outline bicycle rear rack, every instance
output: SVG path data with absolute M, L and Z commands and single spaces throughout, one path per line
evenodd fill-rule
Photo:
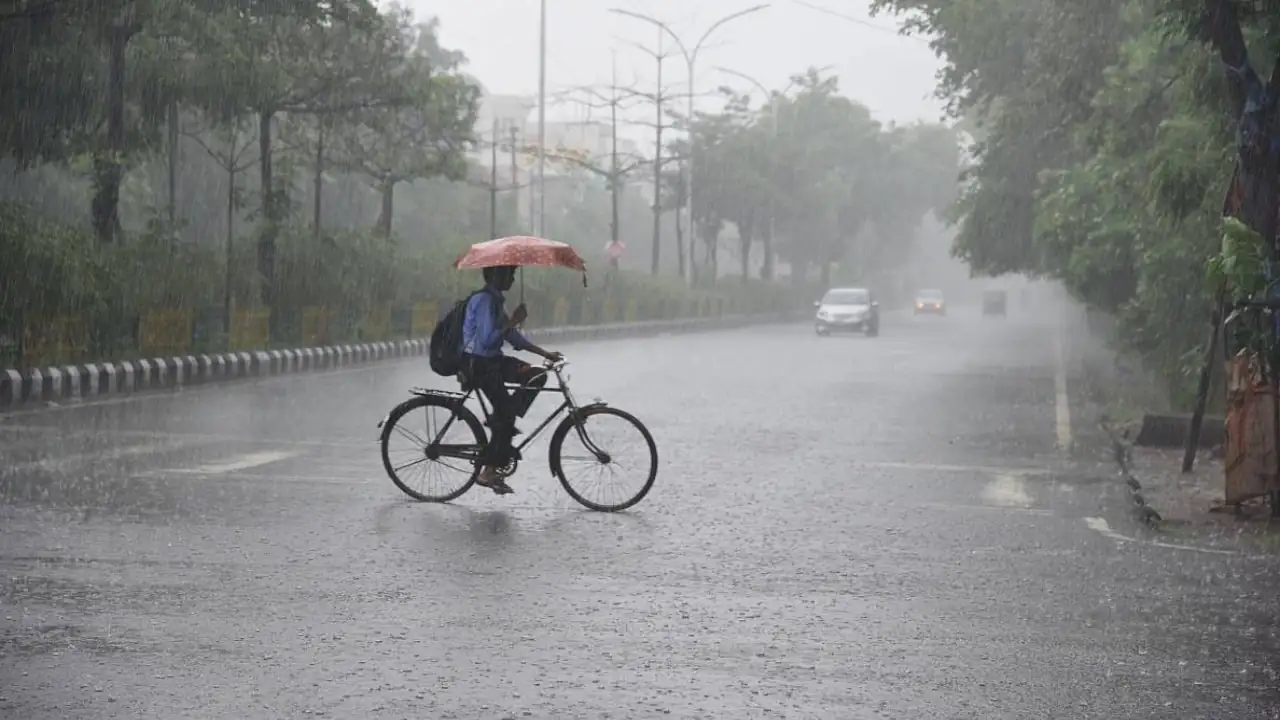
M 427 397 L 439 397 L 456 400 L 461 400 L 468 396 L 462 393 L 451 391 L 430 388 L 412 387 L 409 392 L 413 395 Z

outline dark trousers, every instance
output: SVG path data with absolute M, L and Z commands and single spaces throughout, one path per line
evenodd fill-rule
M 486 397 L 492 407 L 489 443 L 480 454 L 481 465 L 502 466 L 511 458 L 515 419 L 525 415 L 540 390 L 547 383 L 547 376 L 542 370 L 513 357 L 502 356 L 494 358 L 467 355 L 464 360 L 464 367 L 472 384 Z M 504 383 L 524 384 L 527 388 L 510 392 Z

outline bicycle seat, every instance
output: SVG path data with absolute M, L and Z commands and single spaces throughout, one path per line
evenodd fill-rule
M 475 388 L 470 381 L 466 373 L 460 372 L 456 374 L 455 378 L 459 384 L 462 391 L 467 392 Z

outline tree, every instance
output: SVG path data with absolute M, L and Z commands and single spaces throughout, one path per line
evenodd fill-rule
M 465 61 L 463 54 L 441 48 L 437 37 L 438 21 L 410 25 L 408 15 L 400 14 L 400 32 L 408 52 L 392 69 L 391 73 L 407 99 L 404 103 L 365 109 L 355 115 L 350 126 L 336 137 L 340 165 L 349 170 L 362 173 L 369 177 L 381 197 L 381 210 L 375 228 L 386 238 L 391 234 L 395 187 L 400 183 L 438 176 L 458 181 L 467 177 L 466 149 L 475 142 L 474 131 L 478 110 L 479 88 L 458 71 Z
M 1128 0 L 1121 2 L 1046 0 L 989 2 L 921 0 L 876 0 L 877 9 L 905 13 L 907 32 L 929 32 L 934 47 L 947 63 L 939 93 L 949 100 L 952 114 L 969 122 L 980 141 L 965 187 L 950 216 L 959 226 L 953 253 L 968 262 L 974 274 L 1024 273 L 1058 278 L 1082 302 L 1118 316 L 1121 347 L 1142 354 L 1160 369 L 1175 398 L 1186 399 L 1187 358 L 1199 356 L 1204 334 L 1184 321 L 1187 316 L 1208 318 L 1214 295 L 1204 278 L 1205 261 L 1216 254 L 1223 201 L 1232 167 L 1231 135 L 1239 118 L 1252 125 L 1244 106 L 1251 87 L 1260 99 L 1266 86 L 1248 67 L 1244 36 L 1276 37 L 1274 3 L 1239 3 L 1232 0 Z M 1229 208 L 1266 236 L 1274 236 L 1274 163 L 1247 140 L 1239 154 L 1260 160 L 1238 174 Z M 1251 127 L 1274 127 L 1266 101 L 1253 105 L 1263 113 Z M 1197 40 L 1210 43 L 1218 62 Z M 1242 137 L 1261 138 L 1247 126 Z M 1223 73 L 1220 62 L 1236 70 Z

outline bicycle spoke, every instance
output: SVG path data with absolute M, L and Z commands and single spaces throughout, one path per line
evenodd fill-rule
M 477 436 L 469 423 L 458 420 L 450 409 L 440 404 L 425 402 L 397 418 L 384 440 L 384 458 L 389 471 L 405 491 L 420 499 L 439 499 L 454 496 L 470 484 L 475 469 L 466 459 L 467 454 L 474 456 L 478 451 Z
M 417 459 L 403 465 L 395 467 L 396 473 L 402 470 L 419 464 L 427 461 L 427 459 L 424 455 L 424 457 Z
M 563 482 L 587 505 L 606 510 L 629 505 L 645 493 L 655 472 L 653 453 L 643 432 L 626 416 L 609 412 L 597 412 L 585 416 L 581 427 L 566 435 L 559 450 L 560 475 Z M 596 451 L 608 458 L 602 463 Z

